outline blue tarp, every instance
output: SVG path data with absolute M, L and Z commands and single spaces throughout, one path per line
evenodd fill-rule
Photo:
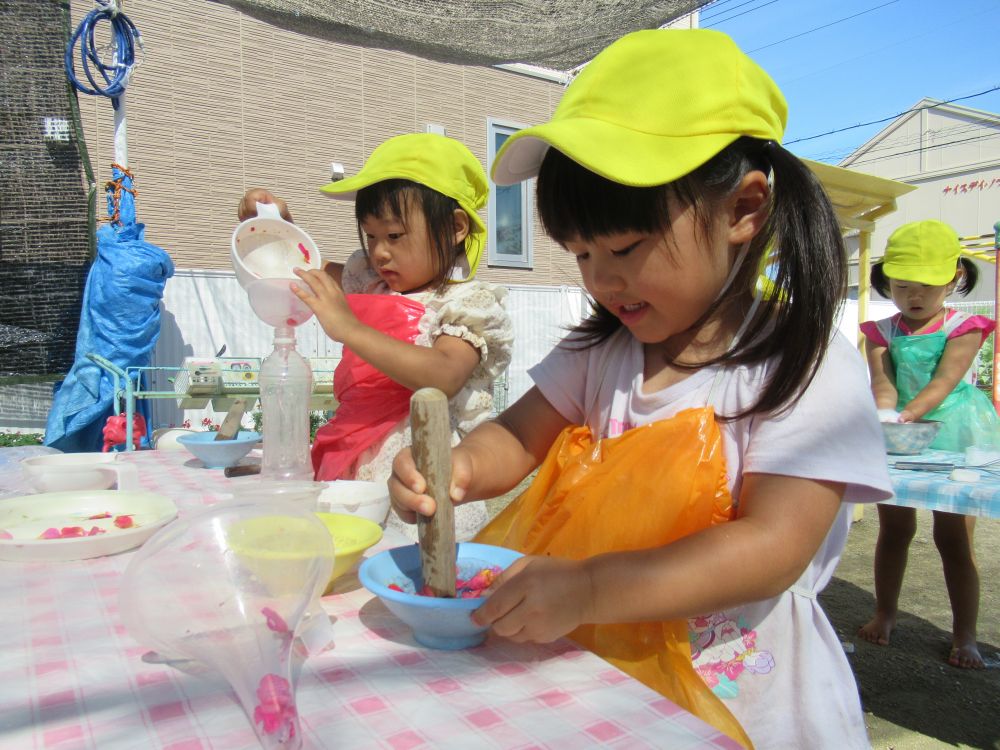
M 113 221 L 97 230 L 97 256 L 90 270 L 84 293 L 73 366 L 56 391 L 46 427 L 45 444 L 65 452 L 100 451 L 103 443 L 102 431 L 107 418 L 117 413 L 113 375 L 86 358 L 87 353 L 98 354 L 121 368 L 147 366 L 159 334 L 160 320 L 159 306 L 167 279 L 174 274 L 173 262 L 164 250 L 144 240 L 145 225 L 136 221 L 131 175 L 114 165 L 115 182 L 110 183 L 108 201 Z M 135 413 L 142 413 L 149 423 L 148 404 L 140 400 Z

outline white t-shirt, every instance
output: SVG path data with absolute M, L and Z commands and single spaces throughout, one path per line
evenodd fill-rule
M 892 496 L 883 440 L 861 355 L 838 333 L 834 337 L 819 371 L 796 405 L 776 418 L 754 417 L 719 423 L 725 451 L 729 488 L 737 501 L 744 473 L 765 473 L 847 483 L 843 507 L 821 547 L 796 584 L 776 598 L 688 620 L 694 666 L 741 723 L 758 750 L 796 748 L 843 750 L 869 747 L 855 681 L 840 642 L 815 597 L 829 581 L 840 558 L 851 522 L 851 503 L 879 502 Z M 658 392 L 643 395 L 643 347 L 623 328 L 599 346 L 580 351 L 558 347 L 529 372 L 545 398 L 570 422 L 598 427 L 601 436 L 614 437 L 633 427 L 668 418 L 682 410 L 707 404 L 719 366 L 706 368 Z M 718 380 L 711 398 L 717 414 L 735 414 L 757 401 L 772 363 L 768 362 L 731 368 Z

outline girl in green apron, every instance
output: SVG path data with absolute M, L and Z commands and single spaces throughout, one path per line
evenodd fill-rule
M 505 185 L 537 176 L 539 214 L 546 230 L 571 253 L 594 304 L 592 314 L 530 373 L 536 385 L 495 421 L 478 427 L 453 451 L 452 503 L 501 495 L 537 468 L 532 486 L 476 537 L 527 553 L 502 575 L 475 617 L 497 635 L 520 641 L 549 641 L 567 635 L 749 748 L 868 748 L 856 684 L 836 634 L 815 599 L 838 562 L 850 521 L 850 502 L 872 502 L 889 497 L 889 479 L 863 361 L 832 323 L 845 288 L 846 256 L 835 214 L 822 188 L 803 163 L 779 145 L 786 117 L 786 103 L 773 81 L 724 34 L 706 30 L 651 30 L 626 35 L 597 56 L 568 87 L 550 122 L 511 135 L 493 165 L 494 182 Z M 397 455 L 390 490 L 397 513 L 410 520 L 435 508 L 408 452 Z M 767 286 L 757 277 L 772 256 Z
M 930 448 L 960 452 L 969 446 L 1000 447 L 1000 421 L 990 399 L 965 378 L 981 346 L 996 325 L 991 319 L 944 308 L 945 298 L 956 292 L 964 295 L 973 289 L 979 276 L 975 265 L 962 255 L 957 232 L 942 221 L 928 220 L 905 224 L 890 235 L 883 260 L 871 269 L 872 286 L 884 296 L 890 297 L 901 312 L 889 318 L 862 324 L 871 378 L 871 387 L 883 420 L 908 422 L 919 419 L 937 420 L 943 424 Z M 934 540 L 941 554 L 953 615 L 953 638 L 948 663 L 961 668 L 982 668 L 984 664 L 975 640 L 979 600 L 979 578 L 973 552 L 974 517 L 934 511 Z M 911 508 L 879 505 L 880 530 L 875 553 L 876 610 L 871 620 L 860 628 L 859 635 L 872 643 L 887 645 L 896 620 L 898 602 L 909 546 L 916 530 L 916 510 Z

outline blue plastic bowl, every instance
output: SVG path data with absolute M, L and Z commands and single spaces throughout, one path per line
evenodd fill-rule
M 382 601 L 389 610 L 410 627 L 417 642 L 432 649 L 457 650 L 473 647 L 483 642 L 489 629 L 472 623 L 471 614 L 486 600 L 482 598 L 442 598 L 423 596 L 413 593 L 423 588 L 419 547 L 415 544 L 387 550 L 365 560 L 359 568 L 359 578 L 362 584 Z M 457 548 L 457 575 L 467 579 L 484 568 L 498 566 L 505 569 L 523 554 L 519 552 L 495 546 L 473 543 L 458 543 Z M 402 592 L 387 588 L 391 583 L 403 588 Z
M 178 436 L 177 441 L 195 456 L 203 462 L 206 468 L 224 468 L 232 466 L 239 462 L 261 439 L 261 435 L 257 432 L 247 431 L 241 431 L 231 440 L 215 440 L 216 432 L 208 431 Z

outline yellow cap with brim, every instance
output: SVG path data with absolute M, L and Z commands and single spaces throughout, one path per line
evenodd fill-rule
M 359 189 L 390 179 L 405 179 L 421 184 L 455 200 L 470 217 L 470 232 L 465 242 L 465 259 L 459 265 L 451 281 L 467 281 L 474 277 L 486 243 L 486 225 L 477 213 L 487 202 L 488 184 L 484 168 L 467 147 L 452 138 L 432 133 L 417 133 L 397 136 L 386 140 L 374 150 L 357 175 L 323 185 L 320 190 L 336 199 L 354 200 Z
M 787 103 L 774 81 L 726 35 L 718 31 L 662 29 L 633 32 L 619 39 L 597 55 L 569 85 L 549 122 L 522 130 L 508 138 L 494 162 L 491 174 L 496 185 L 508 185 L 536 176 L 547 148 L 554 147 L 592 172 L 619 184 L 642 187 L 666 184 L 688 174 L 743 135 L 780 142 L 787 119 Z
M 887 278 L 936 286 L 948 285 L 956 276 L 958 260 L 961 254 L 961 244 L 956 231 L 946 223 L 935 220 L 925 220 L 906 224 L 896 229 L 889 237 L 883 259 L 883 273 Z

